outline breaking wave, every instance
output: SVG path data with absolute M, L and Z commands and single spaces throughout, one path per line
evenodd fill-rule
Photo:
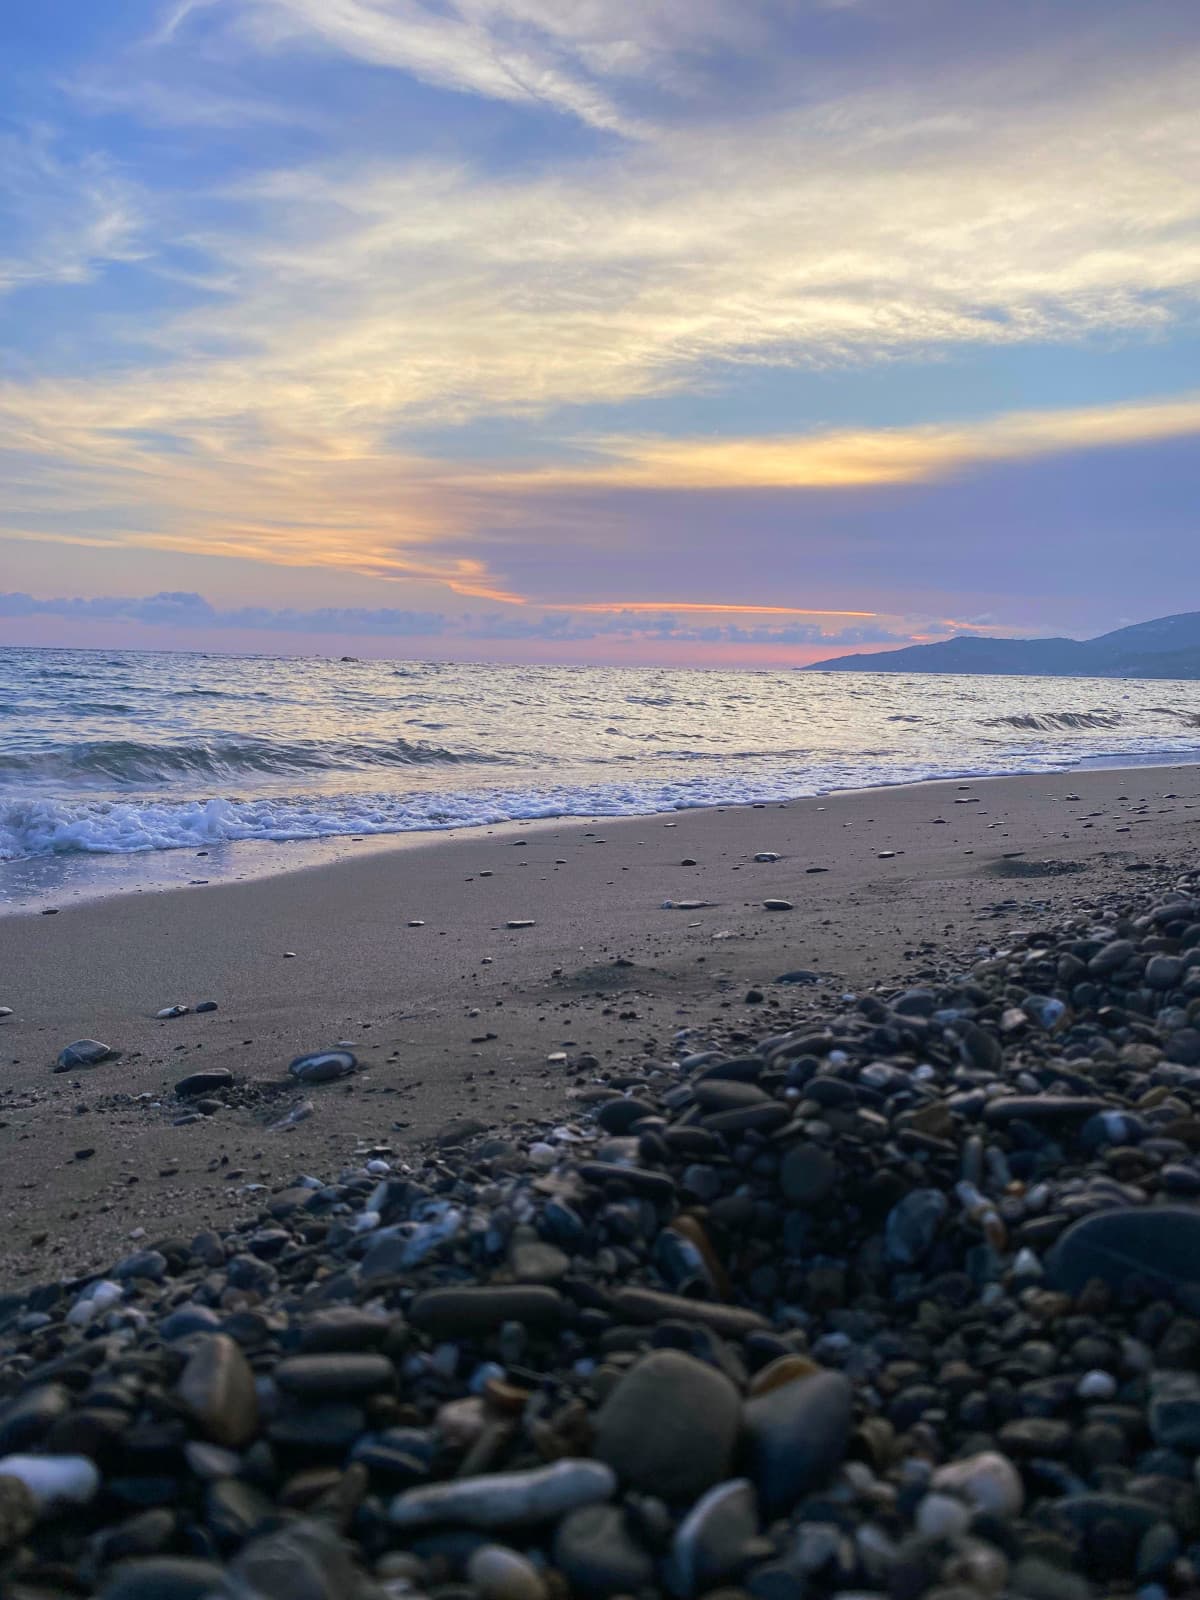
M 1042 732 L 1117 728 L 1124 720 L 1120 712 L 1098 712 L 1074 712 L 1026 713 L 1003 716 L 982 721 L 980 725 L 986 727 Z

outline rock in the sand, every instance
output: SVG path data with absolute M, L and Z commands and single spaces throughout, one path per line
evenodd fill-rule
M 994 1451 L 984 1451 L 946 1464 L 935 1471 L 932 1480 L 934 1490 L 961 1497 L 978 1510 L 1005 1520 L 1018 1516 L 1024 1503 L 1024 1489 L 1021 1477 L 1014 1465 L 1005 1455 Z
M 446 1523 L 484 1529 L 517 1528 L 555 1520 L 578 1507 L 611 1500 L 616 1490 L 616 1475 L 603 1461 L 569 1458 L 545 1467 L 522 1471 L 487 1474 L 414 1489 L 395 1496 L 388 1513 L 394 1527 L 411 1529 Z
M 794 905 L 791 901 L 780 898 L 769 898 L 762 902 L 763 908 L 768 911 L 781 912 L 790 911 L 794 909 Z
M 239 1346 L 225 1334 L 215 1334 L 202 1340 L 191 1355 L 179 1379 L 178 1394 L 183 1404 L 196 1420 L 206 1437 L 215 1443 L 238 1449 L 252 1441 L 258 1429 L 259 1409 L 254 1375 Z
M 295 1058 L 289 1065 L 288 1072 L 303 1084 L 318 1084 L 336 1080 L 353 1073 L 357 1067 L 357 1060 L 352 1052 L 345 1050 L 330 1050 L 312 1053 Z
M 783 1159 L 780 1169 L 780 1184 L 784 1197 L 790 1204 L 804 1208 L 817 1205 L 830 1193 L 836 1181 L 838 1171 L 836 1161 L 828 1151 L 816 1144 L 804 1143 L 793 1147 Z
M 223 1570 L 213 1563 L 192 1558 L 173 1556 L 156 1556 L 150 1558 L 120 1562 L 99 1592 L 99 1600 L 208 1600 L 226 1595 Z
M 119 1053 L 106 1043 L 92 1039 L 80 1039 L 66 1046 L 59 1054 L 56 1071 L 65 1071 L 77 1068 L 89 1068 L 115 1058 Z
M 218 1003 L 212 1000 L 206 1000 L 198 1002 L 194 1008 L 195 1013 L 200 1014 L 206 1014 L 219 1010 Z
M 233 1086 L 234 1078 L 232 1071 L 226 1068 L 209 1068 L 190 1074 L 175 1085 L 175 1093 L 177 1097 L 186 1099 L 205 1096 Z
M 1118 1291 L 1132 1278 L 1160 1280 L 1173 1287 L 1200 1285 L 1200 1209 L 1182 1206 L 1163 1206 L 1113 1209 L 1086 1216 L 1064 1231 L 1047 1258 L 1047 1280 L 1051 1287 L 1075 1294 L 1089 1281 L 1097 1278 Z
M 760 851 L 755 854 L 753 860 L 758 863 L 768 864 L 777 862 L 780 858 L 779 853 L 772 851 Z
M 569 1582 L 572 1595 L 577 1594 L 585 1600 L 609 1600 L 613 1597 L 640 1593 L 654 1583 L 655 1563 L 653 1557 L 635 1537 L 623 1508 L 615 1505 L 597 1504 L 575 1510 L 564 1518 L 556 1531 L 553 1551 L 555 1564 Z
M 516 1551 L 502 1545 L 486 1545 L 472 1553 L 467 1563 L 467 1576 L 481 1600 L 543 1600 L 546 1590 L 541 1574 L 530 1560 Z
M 676 1532 L 671 1555 L 672 1589 L 685 1600 L 706 1594 L 739 1575 L 747 1561 L 746 1546 L 758 1533 L 758 1510 L 754 1487 L 748 1479 L 735 1479 L 714 1487 L 696 1503 Z
M 189 1013 L 190 1007 L 185 1004 L 178 1003 L 169 1005 L 158 1010 L 155 1014 L 156 1020 L 166 1020 L 180 1017 Z
M 24 1454 L 11 1454 L 0 1459 L 0 1478 L 11 1477 L 24 1484 L 39 1511 L 66 1504 L 85 1505 L 94 1498 L 99 1489 L 101 1480 L 99 1471 L 91 1460 L 81 1455 L 40 1456 Z
M 746 1403 L 743 1414 L 744 1428 L 749 1441 L 754 1480 L 765 1509 L 772 1515 L 787 1511 L 808 1492 L 825 1481 L 845 1455 L 852 1417 L 852 1393 L 849 1383 L 840 1373 L 822 1372 L 775 1389 Z
M 675 1503 L 686 1504 L 728 1476 L 738 1429 L 740 1396 L 725 1374 L 677 1350 L 659 1350 L 641 1358 L 615 1386 L 596 1415 L 594 1453 L 633 1487 Z
M 520 930 L 534 927 L 536 924 L 534 919 L 513 918 L 506 921 L 506 928 L 510 930 Z

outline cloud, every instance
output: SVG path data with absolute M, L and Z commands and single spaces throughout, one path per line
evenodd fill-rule
M 107 263 L 135 261 L 144 254 L 143 221 L 136 187 L 116 170 L 104 154 L 89 151 L 72 158 L 63 155 L 49 128 L 35 126 L 0 135 L 0 237 L 8 242 L 0 249 L 0 295 L 37 284 L 79 285 L 87 282 Z
M 188 630 L 225 631 L 389 639 L 455 639 L 463 642 L 531 639 L 577 641 L 610 638 L 698 643 L 818 645 L 828 649 L 889 641 L 904 642 L 907 636 L 875 623 L 834 630 L 796 620 L 771 624 L 728 620 L 699 626 L 686 607 L 631 607 L 603 616 L 566 614 L 566 608 L 534 615 L 521 611 L 458 614 L 385 608 L 325 607 L 310 609 L 255 607 L 217 608 L 199 593 L 182 591 L 139 597 L 34 597 L 22 592 L 0 593 L 0 619 L 55 618 L 81 622 L 109 621 Z M 728 612 L 747 617 L 760 608 L 728 608 Z
M 657 489 L 806 488 L 851 488 L 882 484 L 928 482 L 968 467 L 1066 452 L 1123 447 L 1200 433 L 1200 393 L 1140 403 L 1010 413 L 965 424 L 942 423 L 916 427 L 833 431 L 805 436 L 705 439 L 632 437 L 595 442 L 594 447 L 611 459 L 602 464 L 546 468 L 529 476 L 528 484 L 548 487 L 609 485 Z

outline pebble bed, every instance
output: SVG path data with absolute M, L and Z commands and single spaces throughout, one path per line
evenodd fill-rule
M 614 1596 L 777 1600 L 1131 1596 L 1159 1600 L 1200 1588 L 1200 873 L 1177 871 L 1074 910 L 1069 920 L 1021 931 L 956 977 L 842 999 L 797 1032 L 738 1038 L 625 1071 L 586 1066 L 577 1122 L 499 1137 L 465 1122 L 405 1166 L 381 1149 L 331 1181 L 303 1174 L 230 1233 L 145 1242 L 107 1275 L 0 1296 L 0 1593 L 8 1600 L 420 1600 L 603 1600 Z

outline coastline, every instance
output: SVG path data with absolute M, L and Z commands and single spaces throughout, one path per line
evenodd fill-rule
M 51 917 L 19 912 L 0 918 L 1 1002 L 15 1012 L 0 1023 L 1 1194 L 11 1221 L 0 1264 L 3 1280 L 97 1268 L 141 1225 L 191 1232 L 253 1210 L 253 1185 L 340 1167 L 361 1141 L 407 1148 L 463 1115 L 499 1128 L 526 1117 L 569 1114 L 572 1079 L 550 1055 L 590 1056 L 610 1067 L 670 1054 L 681 1029 L 694 1041 L 761 1005 L 774 1008 L 782 1026 L 829 992 L 888 982 L 927 964 L 965 963 L 1012 928 L 1124 883 L 1129 870 L 1184 860 L 1200 814 L 1200 766 L 1104 768 L 889 787 L 745 808 L 696 809 L 649 817 L 551 821 L 371 841 L 359 856 L 257 879 L 80 902 Z M 349 1039 L 364 1070 L 350 1080 L 310 1091 L 313 1114 L 287 1134 L 266 1129 L 300 1095 L 279 1091 L 291 1056 Z M 171 1086 L 189 1071 L 227 1066 L 246 1087 L 239 1103 L 182 1126 Z M 122 1050 L 122 1057 L 85 1073 L 52 1074 L 59 1049 L 89 1035 Z M 158 1022 L 160 1007 L 216 1000 L 217 1012 Z M 775 985 L 774 979 L 797 968 L 824 975 L 817 985 Z M 665 899 L 710 902 L 694 910 L 662 909 Z M 793 911 L 765 911 L 770 897 L 791 900 Z

